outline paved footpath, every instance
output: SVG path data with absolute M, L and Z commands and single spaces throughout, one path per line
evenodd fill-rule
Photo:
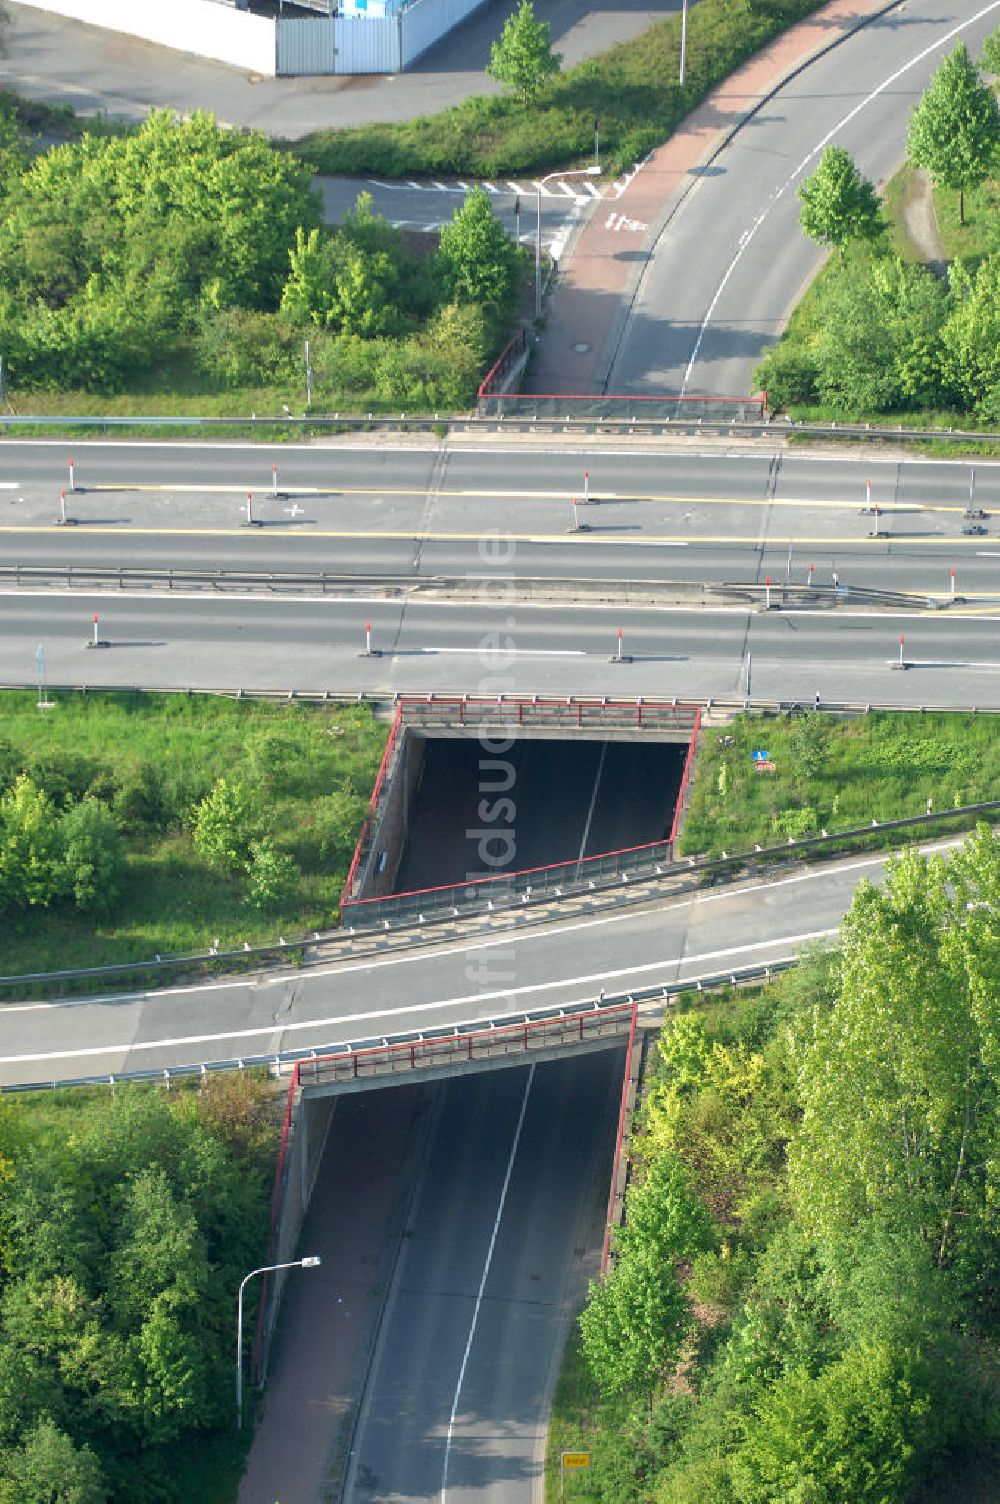
M 546 325 L 522 390 L 559 395 L 602 392 L 633 294 L 660 234 L 694 180 L 692 174 L 712 158 L 734 132 L 775 89 L 807 61 L 825 51 L 869 17 L 885 9 L 885 0 L 837 0 L 779 37 L 715 89 L 633 176 L 621 196 L 596 208 L 577 239 L 548 306 Z
M 343 1423 L 354 1399 L 371 1335 L 373 1290 L 398 1208 L 400 1180 L 412 1144 L 417 1115 L 423 1100 L 420 1088 L 406 1086 L 367 1095 L 345 1097 L 337 1104 L 326 1152 L 300 1239 L 301 1253 L 321 1255 L 322 1268 L 289 1276 L 263 1405 L 237 1504 L 314 1504 L 321 1497 Z

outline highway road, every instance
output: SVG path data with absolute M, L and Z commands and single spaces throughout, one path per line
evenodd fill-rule
M 775 340 L 792 305 L 820 262 L 821 252 L 799 230 L 796 185 L 815 168 L 818 156 L 828 143 L 846 147 L 869 178 L 882 182 L 903 162 L 907 117 L 945 53 L 962 39 L 975 55 L 985 37 L 1000 25 L 1000 0 L 971 5 L 955 0 L 906 0 L 840 44 L 782 87 L 721 153 L 699 171 L 693 189 L 664 207 L 663 233 L 646 268 L 606 384 L 608 391 L 738 395 L 750 391 L 752 372 L 763 347 Z
M 111 592 L 0 581 L 0 681 L 30 682 L 41 642 L 51 683 L 296 689 L 600 693 L 728 697 L 745 695 L 748 666 L 753 696 L 956 706 L 1000 703 L 998 543 L 988 514 L 981 535 L 963 533 L 970 494 L 989 515 L 1000 499 L 1000 466 L 891 458 L 820 456 L 780 449 L 733 452 L 672 447 L 567 449 L 497 445 L 325 446 L 74 445 L 74 484 L 66 509 L 79 525 L 57 527 L 58 493 L 70 481 L 66 444 L 9 442 L 0 445 L 0 565 L 236 569 L 357 576 L 313 599 L 290 587 L 252 596 L 129 586 Z M 891 611 L 827 596 L 815 608 L 770 613 L 741 604 L 628 604 L 634 582 L 763 582 L 767 578 L 827 586 L 889 588 L 917 593 L 912 605 Z M 462 581 L 458 599 L 425 588 L 441 575 Z M 564 582 L 567 576 L 592 582 L 582 595 L 526 580 Z M 591 501 L 578 510 L 590 530 L 574 532 L 571 500 L 588 488 Z M 87 650 L 95 611 L 107 650 Z M 258 527 L 241 526 L 251 487 Z M 891 670 L 903 634 L 908 673 Z M 881 516 L 863 513 L 868 481 Z M 378 656 L 362 655 L 369 619 Z M 625 663 L 610 666 L 621 625 Z M 427 592 L 403 595 L 373 577 Z M 953 567 L 961 602 L 949 602 Z M 928 594 L 947 608 L 927 611 Z
M 450 1082 L 443 1088 L 391 1292 L 344 1495 L 349 1504 L 439 1499 L 447 1504 L 500 1504 L 535 1498 L 544 1455 L 546 1401 L 567 1328 L 585 1293 L 587 1278 L 597 1274 L 624 1054 L 620 1049 L 565 1062 L 517 1068 Z
M 859 855 L 821 867 L 715 890 L 703 890 L 647 906 L 561 920 L 512 933 L 502 926 L 460 939 L 287 973 L 271 972 L 143 993 L 111 993 L 90 999 L 5 1005 L 0 1036 L 0 1086 L 177 1066 L 358 1042 L 422 1029 L 480 1021 L 534 1009 L 578 1003 L 639 988 L 713 976 L 730 968 L 773 961 L 797 954 L 803 946 L 832 940 L 860 877 L 877 877 L 883 866 L 878 855 Z

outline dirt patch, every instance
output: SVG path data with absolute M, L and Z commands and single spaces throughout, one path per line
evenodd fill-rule
M 911 175 L 908 190 L 901 206 L 904 231 L 922 262 L 938 275 L 943 276 L 947 273 L 947 260 L 941 240 L 934 207 L 930 181 L 925 173 L 915 170 Z

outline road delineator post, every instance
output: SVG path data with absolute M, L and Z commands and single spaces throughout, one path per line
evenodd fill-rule
M 632 656 L 623 654 L 623 630 L 621 626 L 617 630 L 617 641 L 616 652 L 609 661 L 613 664 L 631 664 L 633 660 Z
M 573 525 L 570 531 L 575 532 L 586 532 L 591 529 L 588 523 L 580 521 L 578 507 L 578 498 L 572 497 L 573 521 Z
M 67 514 L 66 505 L 66 494 L 63 489 L 60 493 L 60 513 L 56 520 L 56 525 L 61 526 L 69 526 L 76 525 L 77 519 Z
M 365 625 L 365 647 L 359 656 L 366 657 L 372 657 L 381 656 L 381 650 L 377 649 L 372 646 L 372 621 L 367 621 Z
M 68 462 L 69 474 L 69 488 L 71 492 L 75 492 L 76 488 L 75 481 L 75 460 L 71 457 Z
M 584 495 L 583 499 L 585 504 L 589 502 L 590 498 L 589 489 L 589 469 L 584 469 Z
M 900 634 L 899 643 L 899 653 L 898 660 L 893 660 L 889 666 L 894 670 L 907 670 L 911 665 L 904 659 L 905 638 L 905 634 Z
M 254 517 L 253 512 L 253 495 L 252 491 L 248 491 L 246 497 L 246 511 L 244 520 L 241 525 L 249 527 L 261 527 L 262 523 L 260 519 Z
M 87 649 L 106 649 L 110 647 L 110 642 L 106 639 L 101 638 L 99 634 L 99 614 L 95 612 L 93 618 L 93 637 L 84 644 Z

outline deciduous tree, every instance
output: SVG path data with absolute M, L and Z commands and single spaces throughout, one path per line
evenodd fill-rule
M 876 239 L 883 227 L 878 197 L 872 183 L 861 175 L 851 157 L 843 148 L 832 146 L 826 148 L 814 173 L 799 186 L 798 193 L 801 202 L 800 221 L 806 234 L 822 245 L 837 247 L 843 259 L 845 248 L 851 241 Z
M 478 187 L 467 194 L 464 203 L 441 233 L 438 257 L 442 272 L 451 293 L 459 300 L 481 304 L 494 311 L 506 309 L 510 305 L 518 286 L 521 264 L 520 253 L 509 238 L 483 190 Z
M 908 137 L 909 156 L 914 165 L 926 169 L 934 182 L 958 191 L 960 223 L 964 224 L 964 195 L 966 190 L 984 181 L 994 163 L 1000 134 L 1000 114 L 995 93 L 982 80 L 963 42 L 944 59 L 910 118 Z
M 526 105 L 534 99 L 547 79 L 559 71 L 562 56 L 552 53 L 549 22 L 536 19 L 532 0 L 521 0 L 517 11 L 507 18 L 500 36 L 493 42 L 487 71 L 498 81 L 515 91 Z
M 675 1360 L 690 1323 L 688 1308 L 672 1263 L 649 1249 L 635 1248 L 624 1253 L 604 1279 L 591 1285 L 587 1304 L 580 1317 L 584 1351 L 593 1378 L 604 1393 L 614 1395 L 633 1389 L 647 1394 Z

